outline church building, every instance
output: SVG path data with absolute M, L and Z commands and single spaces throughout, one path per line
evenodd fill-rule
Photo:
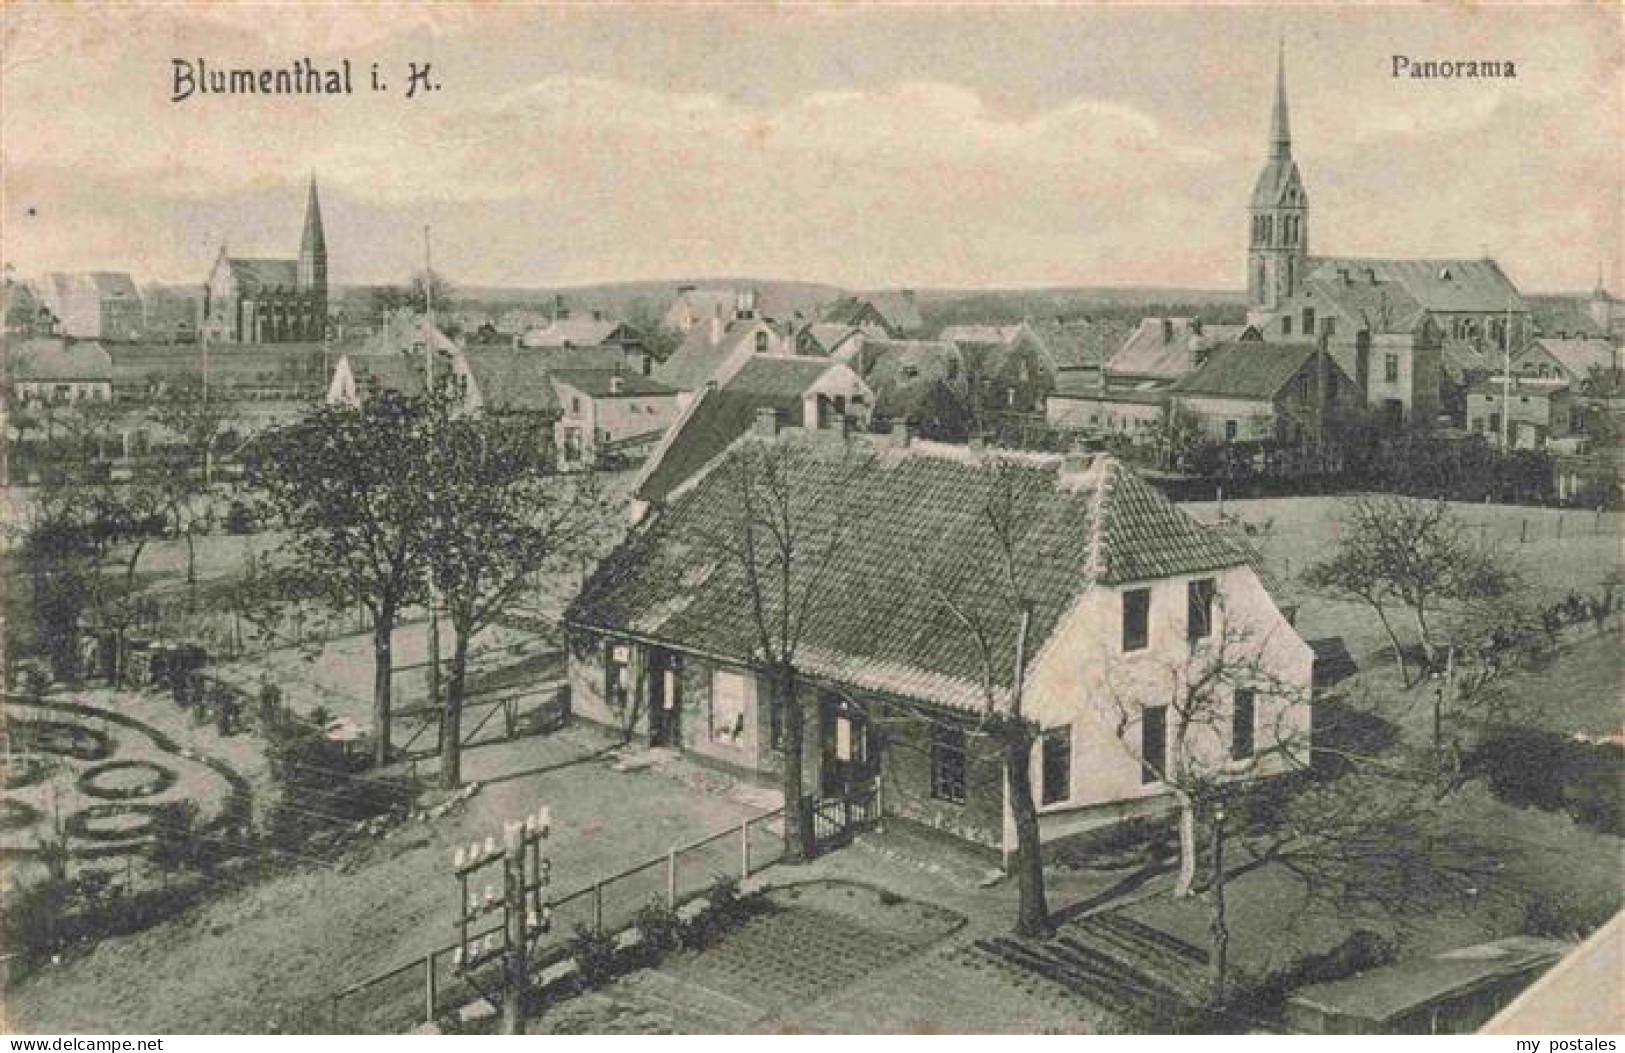
M 1255 185 L 1249 207 L 1251 223 L 1247 263 L 1248 321 L 1267 342 L 1291 342 L 1326 334 L 1331 357 L 1364 391 L 1367 405 L 1391 426 L 1432 422 L 1444 401 L 1442 355 L 1447 346 L 1462 346 L 1481 358 L 1502 361 L 1530 338 L 1530 309 L 1494 259 L 1394 259 L 1310 256 L 1309 202 L 1292 150 L 1283 50 L 1278 59 L 1268 157 Z
M 233 258 L 223 244 L 205 287 L 204 332 L 211 342 L 250 344 L 312 342 L 322 340 L 326 332 L 328 307 L 327 254 L 316 182 L 311 178 L 299 257 L 294 259 Z

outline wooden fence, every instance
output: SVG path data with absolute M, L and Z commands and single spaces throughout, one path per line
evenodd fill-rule
M 672 909 L 704 893 L 719 877 L 737 877 L 742 882 L 782 857 L 782 808 L 747 819 L 735 826 L 673 848 L 663 855 L 599 879 L 551 901 L 551 933 L 534 955 L 533 967 L 544 967 L 566 957 L 569 937 L 580 927 L 601 934 L 617 932 L 629 925 L 638 910 L 654 900 Z M 431 1022 L 481 994 L 452 964 L 456 942 L 449 942 L 426 954 L 351 985 L 329 996 L 328 1017 L 331 1033 L 392 1033 L 407 1029 L 414 1021 Z M 456 894 L 455 885 L 447 878 L 448 909 Z M 498 933 L 498 925 L 485 932 L 471 933 L 471 939 Z

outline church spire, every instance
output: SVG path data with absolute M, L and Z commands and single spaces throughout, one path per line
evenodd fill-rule
M 327 253 L 316 180 L 313 173 L 309 183 L 305 218 L 297 269 L 298 286 L 304 291 L 317 293 L 325 300 L 327 292 Z
M 1276 90 L 1272 119 L 1271 136 L 1271 157 L 1278 159 L 1289 159 L 1291 155 L 1291 141 L 1284 64 L 1284 39 L 1279 41 Z
M 313 173 L 309 182 L 306 212 L 301 247 L 301 255 L 309 253 L 319 253 L 325 255 L 326 248 L 316 180 Z

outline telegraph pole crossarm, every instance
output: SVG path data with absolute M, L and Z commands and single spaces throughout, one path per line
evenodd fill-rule
M 454 852 L 453 873 L 458 882 L 458 944 L 453 953 L 453 964 L 458 973 L 489 1000 L 500 1005 L 503 1034 L 523 1034 L 529 963 L 536 946 L 551 927 L 551 908 L 547 897 L 552 867 L 541 846 L 551 833 L 551 810 L 545 806 L 519 820 L 505 823 L 501 846 L 493 835 Z M 501 988 L 494 996 L 479 983 L 479 970 L 500 963 Z M 493 882 L 485 884 L 481 895 L 476 877 L 482 873 L 494 878 L 493 868 L 501 866 L 503 891 L 499 894 Z M 477 931 L 482 917 L 501 915 L 501 927 Z

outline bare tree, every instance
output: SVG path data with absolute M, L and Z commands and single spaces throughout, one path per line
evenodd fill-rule
M 1196 877 L 1198 820 L 1241 784 L 1287 769 L 1307 767 L 1309 758 L 1307 686 L 1286 682 L 1270 668 L 1264 656 L 1269 641 L 1226 615 L 1222 596 L 1214 596 L 1209 638 L 1195 640 L 1186 654 L 1162 660 L 1148 656 L 1136 662 L 1106 668 L 1107 693 L 1115 709 L 1117 740 L 1151 777 L 1168 789 L 1178 808 L 1180 859 L 1174 895 L 1182 898 L 1192 894 Z M 1166 715 L 1163 756 L 1147 756 L 1137 733 L 1151 707 Z
M 1000 744 L 1017 847 L 1015 862 L 1018 890 L 1018 911 L 1015 928 L 1022 936 L 1044 937 L 1053 933 L 1045 890 L 1039 821 L 1031 773 L 1031 760 L 1040 729 L 1024 712 L 1026 669 L 1030 654 L 1034 598 L 1017 570 L 1017 545 L 1024 514 L 1022 499 L 1030 471 L 1011 461 L 993 458 L 987 464 L 994 481 L 977 513 L 977 520 L 998 557 L 996 566 L 981 569 L 992 579 L 969 573 L 954 590 L 925 571 L 923 557 L 919 562 L 918 580 L 964 632 L 976 650 L 981 669 L 982 708 L 979 717 L 980 727 Z M 1014 628 L 1012 654 L 999 654 L 993 640 L 1002 633 L 976 613 L 976 607 L 964 600 L 966 590 L 999 596 L 1001 614 Z M 1009 687 L 1005 687 L 998 668 L 1010 662 Z
M 462 398 L 453 392 L 436 394 L 433 436 L 422 483 L 427 495 L 428 542 L 426 552 L 432 575 L 453 633 L 453 650 L 445 688 L 441 780 L 448 789 L 461 783 L 461 717 L 465 699 L 471 642 L 524 590 L 538 571 L 551 567 L 563 569 L 609 535 L 606 526 L 613 517 L 590 474 L 558 474 L 551 451 L 551 421 L 526 415 L 459 415 Z
M 1386 612 L 1391 604 L 1410 611 L 1426 668 L 1438 668 L 1439 652 L 1432 621 L 1444 607 L 1495 599 L 1509 594 L 1517 580 L 1503 554 L 1470 538 L 1468 528 L 1443 501 L 1430 501 L 1395 495 L 1371 495 L 1347 500 L 1341 520 L 1343 530 L 1335 553 L 1305 570 L 1304 581 L 1313 589 L 1365 603 L 1376 614 L 1393 647 L 1406 687 L 1412 686 L 1404 646 Z
M 770 684 L 770 703 L 782 727 L 785 859 L 794 862 L 811 857 L 815 847 L 803 776 L 804 716 L 800 698 L 798 662 L 810 620 L 835 599 L 823 587 L 855 524 L 840 517 L 835 495 L 854 484 L 873 463 L 873 455 L 852 444 L 828 473 L 803 471 L 805 451 L 788 442 L 747 442 L 736 449 L 717 469 L 720 487 L 713 525 L 702 532 L 708 544 L 738 567 L 745 582 L 756 657 Z

